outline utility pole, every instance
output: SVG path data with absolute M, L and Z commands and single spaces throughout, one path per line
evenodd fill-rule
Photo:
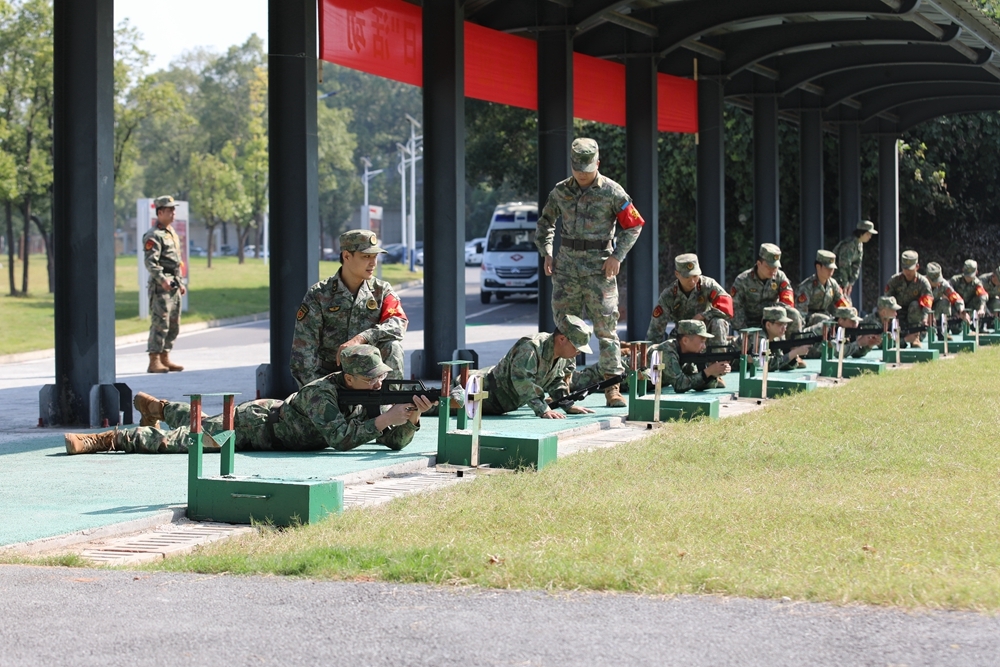
M 364 172 L 362 176 L 362 181 L 364 188 L 364 206 L 361 218 L 361 225 L 362 229 L 370 229 L 369 214 L 369 181 L 377 175 L 382 173 L 385 170 L 381 169 L 370 172 L 371 163 L 368 157 L 364 157 L 362 160 L 364 167 Z
M 418 148 L 422 150 L 422 146 L 418 147 L 418 142 L 422 142 L 422 135 L 418 136 L 415 129 L 422 127 L 421 123 L 408 114 L 405 114 L 406 120 L 410 122 L 411 132 L 407 147 L 410 158 L 410 210 L 408 218 L 409 236 L 409 267 L 411 272 L 415 272 L 415 217 L 416 195 L 416 161 L 422 158 L 416 155 Z

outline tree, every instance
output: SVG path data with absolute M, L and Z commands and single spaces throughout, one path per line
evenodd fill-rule
M 192 154 L 187 179 L 189 183 L 192 209 L 202 218 L 208 232 L 208 252 L 207 265 L 210 269 L 214 247 L 214 231 L 217 226 L 225 222 L 232 222 L 245 213 L 247 206 L 239 173 L 233 164 L 214 155 L 200 152 Z
M 236 159 L 236 165 L 241 175 L 248 208 L 248 215 L 243 223 L 237 222 L 237 228 L 239 237 L 238 248 L 239 263 L 244 263 L 244 248 L 251 230 L 262 230 L 263 217 L 267 208 L 269 167 L 268 146 L 266 123 L 267 82 L 265 67 L 259 66 L 254 69 L 254 76 L 249 85 L 249 121 L 247 127 L 248 135 L 241 148 L 240 155 Z M 255 246 L 255 253 L 259 258 L 261 249 L 260 235 Z
M 347 129 L 353 116 L 350 109 L 332 108 L 320 103 L 317 116 L 318 138 L 319 215 L 321 231 L 332 236 L 339 235 L 342 225 L 350 218 L 356 202 L 360 202 L 362 188 L 354 166 L 354 157 L 357 147 L 356 136 Z

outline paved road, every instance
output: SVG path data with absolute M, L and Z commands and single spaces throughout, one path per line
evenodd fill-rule
M 0 665 L 11 667 L 46 665 L 114 666 L 175 665 L 499 665 L 608 666 L 655 665 L 770 667 L 812 665 L 996 665 L 1000 654 L 1000 619 L 965 613 L 906 614 L 895 610 L 692 596 L 664 599 L 627 595 L 555 594 L 301 580 L 0 566 Z

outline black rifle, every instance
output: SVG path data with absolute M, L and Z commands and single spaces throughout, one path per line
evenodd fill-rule
M 582 400 L 591 394 L 619 385 L 627 379 L 627 373 L 622 374 L 609 377 L 598 383 L 583 388 L 568 394 L 560 399 L 552 402 L 550 407 L 554 409 L 560 408 L 565 410 L 573 406 L 576 401 Z
M 716 351 L 697 353 L 678 353 L 679 361 L 682 365 L 689 364 L 693 364 L 701 367 L 709 365 L 713 363 L 722 362 L 735 363 L 743 354 L 742 349 L 733 346 L 721 348 L 717 346 L 707 349 Z
M 338 388 L 338 404 L 342 412 L 347 413 L 355 406 L 362 405 L 370 418 L 377 417 L 381 412 L 379 406 L 411 403 L 414 395 L 425 397 L 432 402 L 439 400 L 441 392 L 437 389 L 425 387 L 420 380 L 385 379 L 379 390 L 364 390 L 345 388 Z
M 810 346 L 824 342 L 829 338 L 818 334 L 817 336 L 805 336 L 793 338 L 785 340 L 777 340 L 769 341 L 769 349 L 773 352 L 779 352 L 786 353 L 795 348 L 802 346 Z

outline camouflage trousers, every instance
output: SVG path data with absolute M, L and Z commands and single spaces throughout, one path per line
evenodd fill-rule
M 906 309 L 906 323 L 902 326 L 920 326 L 925 320 L 925 315 L 923 310 L 918 301 L 914 300 L 909 303 Z
M 728 345 L 730 332 L 730 322 L 724 318 L 717 317 L 706 320 L 706 326 L 708 333 L 712 334 L 714 338 L 709 342 L 709 346 L 714 347 L 724 347 Z
M 171 429 L 166 431 L 156 427 L 135 427 L 118 430 L 115 441 L 115 449 L 131 453 L 187 453 L 190 431 L 190 407 L 188 403 L 178 402 L 168 402 L 164 408 L 164 421 Z M 282 405 L 283 401 L 275 399 L 260 399 L 236 405 L 234 420 L 237 450 L 257 450 L 290 449 L 279 442 L 273 442 L 271 436 L 272 430 L 268 428 L 268 417 L 272 408 Z M 222 415 L 202 418 L 202 429 L 211 436 L 222 432 Z
M 170 351 L 178 334 L 181 309 L 181 297 L 179 288 L 166 292 L 161 287 L 151 282 L 148 286 L 150 322 L 150 330 L 147 348 L 147 353 L 161 353 Z
M 599 340 L 599 366 L 602 373 L 609 375 L 622 373 L 620 341 L 617 335 L 618 312 L 618 291 L 616 278 L 606 278 L 603 271 L 604 254 L 599 251 L 580 251 L 561 248 L 557 257 L 552 278 L 552 306 L 554 318 L 557 324 L 565 315 L 573 315 L 593 321 L 595 335 Z

